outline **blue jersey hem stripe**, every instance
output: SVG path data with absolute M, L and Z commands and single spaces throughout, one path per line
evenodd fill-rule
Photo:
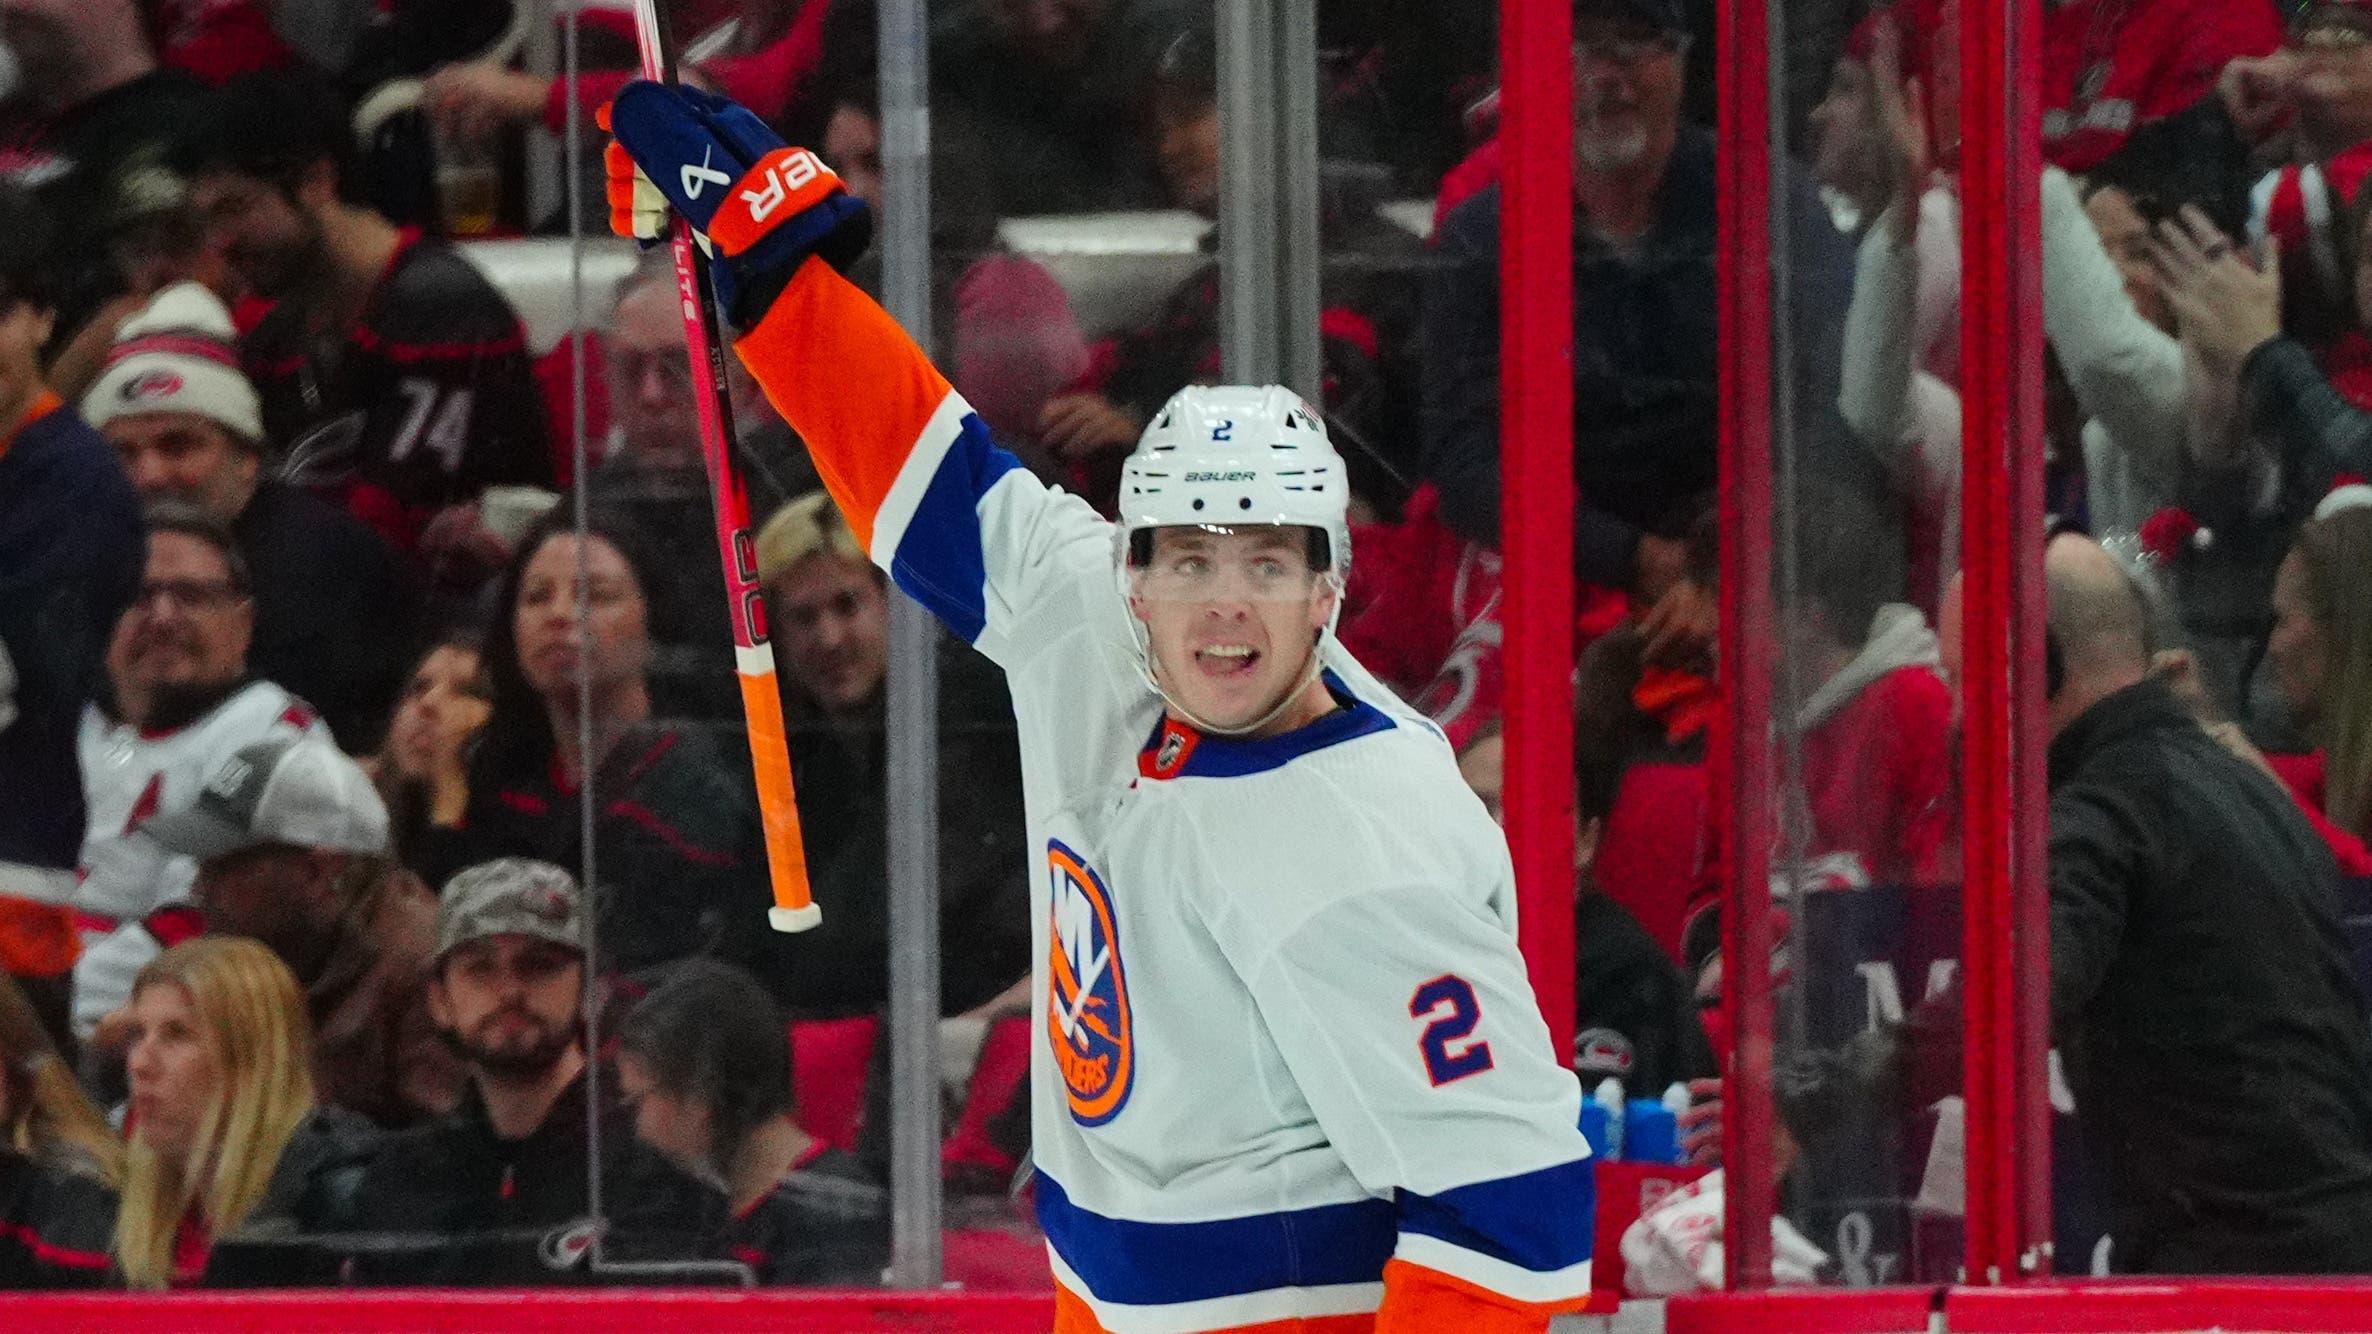
M 1098 1300 L 1121 1305 L 1163 1305 L 1228 1297 L 1283 1288 L 1378 1282 L 1397 1241 L 1396 1211 L 1390 1201 L 1373 1199 L 1286 1212 L 1191 1223 L 1152 1223 L 1110 1218 L 1074 1204 L 1055 1180 L 1041 1172 L 1035 1178 L 1039 1224 L 1056 1251 Z
M 1430 1196 L 1403 1191 L 1397 1196 L 1399 1229 L 1426 1236 L 1537 1273 L 1555 1272 L 1592 1258 L 1594 1246 L 1595 1194 L 1594 1161 L 1582 1159 L 1548 1169 L 1454 1189 Z

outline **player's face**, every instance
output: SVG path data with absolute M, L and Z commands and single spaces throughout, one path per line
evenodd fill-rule
M 2303 720 L 2313 720 L 2321 714 L 2321 700 L 2329 674 L 2328 640 L 2313 607 L 2305 561 L 2294 551 L 2279 566 L 2272 602 L 2275 619 L 2266 650 L 2281 693 L 2294 715 Z
M 873 567 L 823 551 L 786 569 L 767 590 L 769 621 L 786 675 L 828 712 L 847 712 L 868 703 L 880 689 L 887 672 L 888 604 L 881 577 Z
M 1241 728 L 1256 722 L 1306 683 L 1309 659 L 1333 609 L 1337 589 L 1309 566 L 1306 529 L 1268 525 L 1232 529 L 1173 527 L 1153 531 L 1149 563 L 1132 574 L 1132 611 L 1146 626 L 1156 674 L 1173 699 L 1200 720 L 1219 728 Z
M 606 541 L 594 536 L 585 543 L 587 621 L 580 627 L 577 609 L 578 539 L 564 531 L 547 538 L 523 571 L 514 613 L 514 634 L 521 673 L 540 695 L 573 699 L 580 670 L 590 674 L 597 691 L 642 678 L 648 658 L 647 603 L 636 575 L 620 553 Z
M 583 972 L 582 955 L 563 946 L 525 935 L 496 935 L 456 946 L 432 975 L 428 995 L 431 1016 L 475 1066 L 500 1076 L 529 1077 L 548 1072 L 577 1042 Z
M 127 475 L 144 500 L 168 498 L 192 504 L 224 524 L 236 520 L 253 494 L 260 465 L 259 455 L 243 447 L 223 428 L 193 413 L 173 412 L 119 416 L 109 421 L 103 431 L 123 462 Z
M 157 982 L 137 990 L 130 1004 L 132 1022 L 127 1064 L 130 1117 L 139 1137 L 167 1158 L 186 1159 L 193 1150 L 209 1104 L 216 1095 L 220 1064 L 206 1025 L 186 989 L 177 982 Z
M 142 588 L 119 622 L 109 652 L 109 666 L 120 692 L 146 697 L 164 688 L 211 689 L 228 686 L 245 673 L 245 658 L 252 627 L 252 604 L 234 584 L 224 555 L 205 541 L 178 532 L 159 532 L 151 536 Z
M 633 1112 L 637 1137 L 684 1173 L 703 1178 L 715 1175 L 710 1161 L 712 1144 L 709 1109 L 697 1099 L 668 1093 L 633 1052 L 622 1052 L 616 1063 L 621 1098 Z
M 190 184 L 190 207 L 207 227 L 207 248 L 225 256 L 240 275 L 258 294 L 277 299 L 298 291 L 318 267 L 324 250 L 320 227 L 290 195 L 265 180 L 238 172 L 216 171 L 203 174 Z

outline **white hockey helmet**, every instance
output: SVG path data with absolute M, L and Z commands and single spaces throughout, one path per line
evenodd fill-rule
M 1287 525 L 1314 528 L 1324 535 L 1324 571 L 1339 581 L 1349 566 L 1348 479 L 1343 462 L 1330 443 L 1321 414 L 1288 388 L 1273 386 L 1190 386 L 1173 395 L 1154 417 L 1123 466 L 1118 498 L 1119 565 L 1123 572 L 1146 557 L 1146 540 L 1136 536 L 1158 527 Z

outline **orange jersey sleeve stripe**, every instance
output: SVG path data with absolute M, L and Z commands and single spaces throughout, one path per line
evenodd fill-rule
M 756 328 L 741 339 L 736 348 L 770 402 L 805 442 L 821 476 L 860 543 L 873 552 L 875 520 L 933 418 L 953 389 L 894 319 L 873 300 L 822 260 L 806 260 Z
M 1525 1303 L 1460 1278 L 1395 1258 L 1384 1269 L 1385 1297 L 1374 1326 L 1375 1334 L 1432 1334 L 1454 1329 L 1462 1334 L 1543 1334 L 1555 1314 L 1580 1310 L 1588 1303 L 1587 1293 L 1557 1302 Z

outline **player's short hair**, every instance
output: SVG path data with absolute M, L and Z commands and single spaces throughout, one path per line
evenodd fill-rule
M 765 988 L 738 967 L 697 957 L 670 966 L 653 978 L 653 987 L 626 1017 L 619 1033 L 619 1051 L 636 1059 L 662 1091 L 673 1097 L 694 1099 L 709 1109 L 711 1164 L 726 1175 L 749 1134 L 791 1110 L 793 1076 L 782 1014 Z
M 58 271 L 54 249 L 55 232 L 50 211 L 42 207 L 32 193 L 16 185 L 0 185 L 0 314 L 24 302 L 38 311 L 54 311 L 59 295 Z
M 144 509 L 145 529 L 150 539 L 163 532 L 187 537 L 212 547 L 224 561 L 230 582 L 238 592 L 245 594 L 251 590 L 250 571 L 229 528 L 207 512 L 185 501 L 167 498 L 150 502 Z
M 348 183 L 356 178 L 356 153 L 350 109 L 326 78 L 304 71 L 292 69 L 259 72 L 233 80 L 211 95 L 191 131 L 176 149 L 172 165 L 184 176 L 192 178 L 216 172 L 233 172 L 265 181 L 291 195 L 306 174 L 324 161 L 331 163 L 340 195 L 348 198 Z
M 819 490 L 802 495 L 784 504 L 764 525 L 755 541 L 760 584 L 769 585 L 800 563 L 821 553 L 870 567 L 870 559 L 827 492 Z

